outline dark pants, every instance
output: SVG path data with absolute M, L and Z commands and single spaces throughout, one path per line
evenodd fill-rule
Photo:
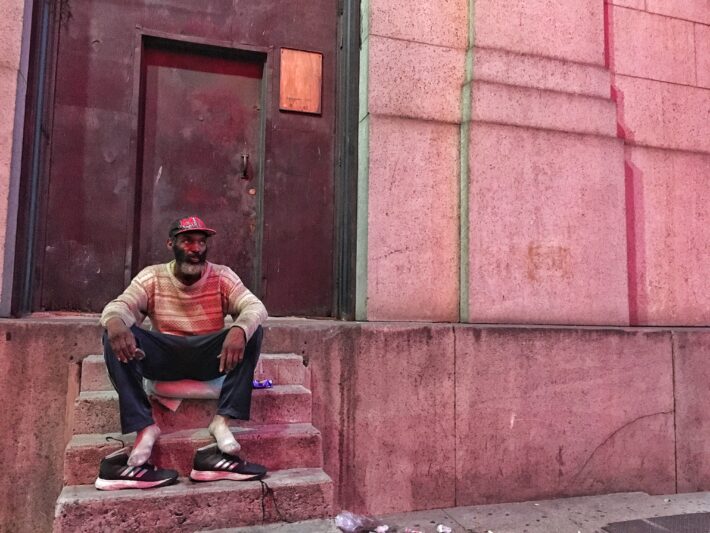
M 151 406 L 143 387 L 143 377 L 153 380 L 168 381 L 187 379 L 206 381 L 220 377 L 218 356 L 221 352 L 222 345 L 229 329 L 210 334 L 190 337 L 175 336 L 147 330 L 134 326 L 130 329 L 135 337 L 137 346 L 145 352 L 146 357 L 140 361 L 134 360 L 124 363 L 116 359 L 105 332 L 103 338 L 104 356 L 111 380 L 118 393 L 122 433 L 129 433 L 140 430 L 154 423 Z M 237 419 L 249 420 L 253 375 L 260 353 L 263 330 L 259 327 L 247 344 L 242 362 L 226 375 L 220 394 L 217 414 Z

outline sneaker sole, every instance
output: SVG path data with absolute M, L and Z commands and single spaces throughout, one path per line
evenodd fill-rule
M 209 481 L 226 480 L 241 481 L 254 480 L 262 477 L 266 474 L 242 474 L 234 472 L 218 471 L 201 471 L 193 469 L 189 476 L 191 480 L 204 482 Z
M 176 482 L 178 479 L 169 479 L 153 481 L 125 480 L 106 480 L 101 478 L 97 478 L 94 484 L 95 488 L 99 490 L 110 491 L 128 489 L 147 489 L 170 485 Z

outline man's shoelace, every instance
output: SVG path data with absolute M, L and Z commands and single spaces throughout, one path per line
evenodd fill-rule
M 125 448 L 126 446 L 125 442 L 121 439 L 110 436 L 108 436 L 104 439 L 108 442 L 114 441 L 119 442 L 122 446 L 122 448 Z

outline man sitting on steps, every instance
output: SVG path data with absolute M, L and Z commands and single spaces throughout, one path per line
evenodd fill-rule
M 105 360 L 111 380 L 118 393 L 122 433 L 138 432 L 130 455 L 125 449 L 110 455 L 102 461 L 95 486 L 102 490 L 156 487 L 176 482 L 178 472 L 158 468 L 147 463 L 160 431 L 153 418 L 151 406 L 143 387 L 143 378 L 167 381 L 186 379 L 207 381 L 226 374 L 219 398 L 217 411 L 208 428 L 217 443 L 198 449 L 190 477 L 199 481 L 222 479 L 244 480 L 262 477 L 266 471 L 263 466 L 241 460 L 237 455 L 241 447 L 227 426 L 230 419 L 249 420 L 253 376 L 260 352 L 262 333 L 261 324 L 268 315 L 262 302 L 247 289 L 236 274 L 228 267 L 207 262 L 208 238 L 216 233 L 199 218 L 194 216 L 178 219 L 170 225 L 167 245 L 176 258 L 169 263 L 150 266 L 141 271 L 121 295 L 106 305 L 101 316 L 101 324 L 106 330 L 103 340 Z M 138 327 L 146 317 L 150 318 L 154 332 Z M 234 323 L 229 329 L 224 329 L 225 314 L 233 315 Z

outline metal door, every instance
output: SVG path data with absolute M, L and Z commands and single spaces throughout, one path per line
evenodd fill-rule
M 227 57 L 183 48 L 145 47 L 143 57 L 141 82 L 140 167 L 140 207 L 136 224 L 134 270 L 173 258 L 165 246 L 168 224 L 177 217 L 197 214 L 218 232 L 210 241 L 209 260 L 230 266 L 255 291 L 258 278 L 257 245 L 260 227 L 258 213 L 261 184 L 262 92 L 263 62 L 259 57 Z
M 59 310 L 98 311 L 124 288 L 128 278 L 145 264 L 171 259 L 165 245 L 167 225 L 172 217 L 195 212 L 217 228 L 210 260 L 230 264 L 264 301 L 271 315 L 333 316 L 335 223 L 334 202 L 337 21 L 337 1 L 313 0 L 307 3 L 282 0 L 209 0 L 205 2 L 130 0 L 72 0 L 70 15 L 62 19 L 57 42 L 56 81 L 51 107 L 50 152 L 38 192 L 36 225 L 31 263 L 32 310 Z M 322 53 L 322 103 L 319 113 L 290 112 L 279 109 L 280 53 L 281 48 Z M 249 180 L 242 180 L 244 155 Z

